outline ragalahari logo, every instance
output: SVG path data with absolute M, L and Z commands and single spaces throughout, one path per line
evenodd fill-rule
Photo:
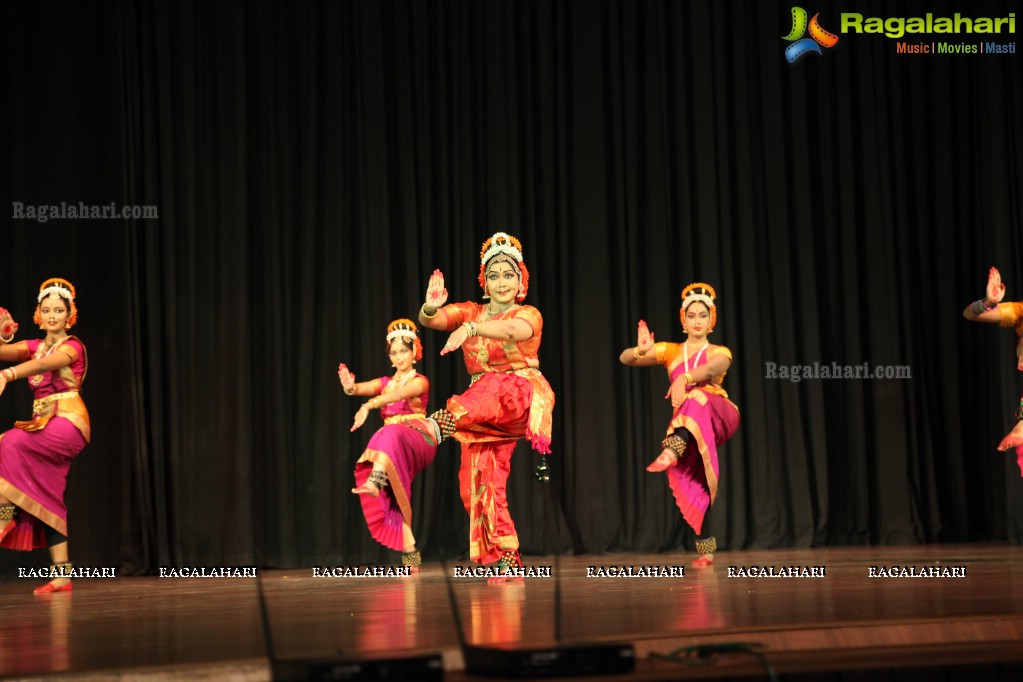
M 822 54 L 821 47 L 828 48 L 834 47 L 839 40 L 838 36 L 822 28 L 818 21 L 819 13 L 807 22 L 807 11 L 800 7 L 792 7 L 792 28 L 789 34 L 782 38 L 792 43 L 785 48 L 786 59 L 791 64 L 810 53 Z M 810 37 L 803 37 L 808 31 Z

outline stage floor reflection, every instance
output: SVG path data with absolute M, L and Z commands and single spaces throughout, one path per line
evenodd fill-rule
M 636 673 L 607 679 L 658 679 L 756 674 L 764 662 L 750 655 L 709 654 L 711 665 L 687 666 L 660 658 L 677 650 L 691 663 L 698 652 L 728 651 L 752 643 L 781 672 L 994 662 L 1023 663 L 1023 549 L 1003 544 L 720 552 L 713 568 L 695 569 L 688 565 L 694 556 L 678 553 L 524 558 L 533 576 L 492 585 L 466 562 L 428 563 L 413 577 L 351 576 L 356 566 L 336 571 L 341 577 L 315 575 L 324 568 L 260 571 L 259 578 L 128 578 L 76 580 L 74 592 L 33 597 L 29 580 L 0 583 L 0 675 L 25 677 L 54 675 L 89 676 L 101 674 L 251 680 L 271 680 L 271 661 L 384 659 L 422 654 L 440 654 L 447 679 L 468 679 L 461 644 L 532 649 L 583 643 L 627 643 L 635 647 Z

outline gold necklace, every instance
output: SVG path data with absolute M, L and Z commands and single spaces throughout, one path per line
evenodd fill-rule
M 514 308 L 517 304 L 512 303 L 508 305 L 502 309 L 497 311 L 492 311 L 490 304 L 488 304 L 484 321 L 487 321 L 508 311 Z
M 68 338 L 67 333 L 61 337 L 57 339 L 52 343 L 48 344 L 44 339 L 39 345 L 33 356 L 34 360 L 46 357 L 52 353 L 60 344 Z M 38 374 L 32 375 L 28 378 L 28 383 L 34 387 L 37 387 L 42 384 L 44 376 L 42 372 Z
M 416 376 L 416 372 L 414 368 L 407 371 L 400 376 L 396 373 L 393 379 L 388 384 L 388 391 L 395 391 L 399 390 L 408 383 Z

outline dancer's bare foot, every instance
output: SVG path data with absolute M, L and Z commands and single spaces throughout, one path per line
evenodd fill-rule
M 368 477 L 360 486 L 352 489 L 352 493 L 359 495 L 363 494 L 367 494 L 373 497 L 378 497 L 382 489 L 389 484 L 387 476 L 382 469 L 373 469 Z
M 380 493 L 380 488 L 374 483 L 368 479 L 361 485 L 351 489 L 351 493 L 358 495 L 367 494 L 373 497 L 378 497 Z
M 677 465 L 678 461 L 678 456 L 672 448 L 665 448 L 660 454 L 646 469 L 649 472 L 661 472 Z
M 1001 451 L 1006 451 L 1012 448 L 1020 448 L 1023 444 L 1023 420 L 1016 423 L 1016 425 L 1002 440 L 997 449 Z
M 713 554 L 703 554 L 693 561 L 692 566 L 696 568 L 702 568 L 711 566 L 713 563 Z
M 523 567 L 520 554 L 518 550 L 506 550 L 501 558 L 495 566 L 501 573 L 501 575 L 492 576 L 488 578 L 488 585 L 495 585 L 513 583 L 524 583 L 524 577 L 517 571 Z
M 46 594 L 54 592 L 63 592 L 72 590 L 72 585 L 70 577 L 73 570 L 73 565 L 69 562 L 65 561 L 55 563 L 51 565 L 50 574 L 53 578 L 48 583 L 33 590 L 33 594 L 38 595 Z M 66 542 L 62 545 L 66 548 Z
M 40 595 L 55 592 L 63 592 L 72 590 L 72 584 L 70 578 L 55 578 L 48 583 L 33 590 L 33 595 Z

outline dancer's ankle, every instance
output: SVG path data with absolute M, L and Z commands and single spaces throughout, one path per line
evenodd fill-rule
M 713 556 L 716 551 L 717 547 L 716 537 L 711 536 L 704 538 L 697 538 L 695 542 L 696 550 L 700 556 L 693 562 L 693 566 L 699 568 L 712 565 L 714 560 Z
M 408 569 L 409 574 L 419 573 L 421 569 L 421 565 L 422 561 L 420 552 L 413 546 L 411 550 L 404 550 L 402 554 L 402 566 Z

